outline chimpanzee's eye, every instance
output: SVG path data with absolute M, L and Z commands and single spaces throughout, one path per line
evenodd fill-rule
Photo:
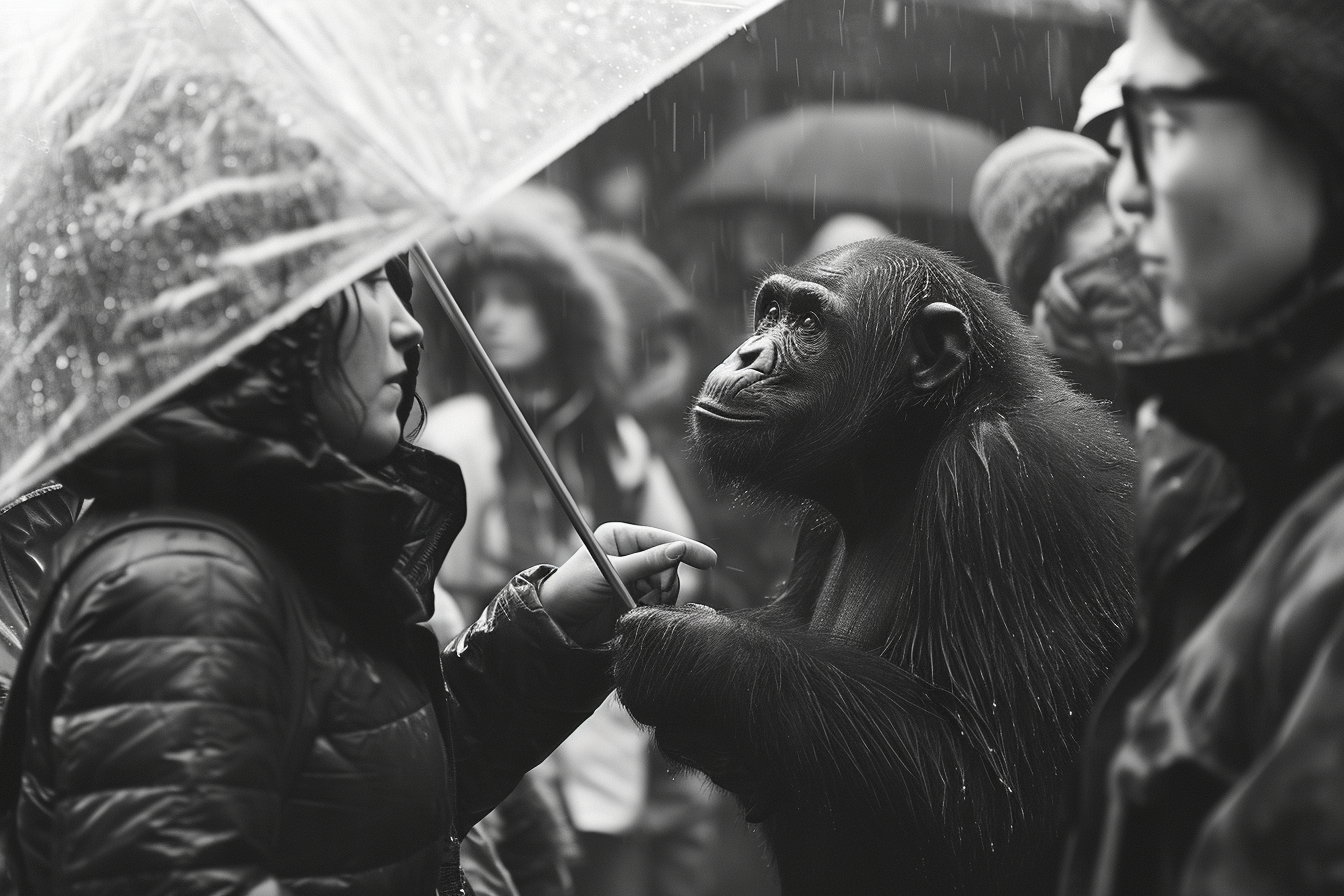
M 758 327 L 777 324 L 781 316 L 781 310 L 778 302 L 771 302 L 767 307 L 762 315 L 758 319 Z
M 821 323 L 819 318 L 815 312 L 807 312 L 799 318 L 797 325 L 800 331 L 806 334 L 814 334 L 821 329 Z

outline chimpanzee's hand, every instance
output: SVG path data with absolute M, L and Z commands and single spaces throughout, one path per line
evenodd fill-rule
M 678 563 L 684 562 L 701 569 L 709 569 L 718 561 L 715 551 L 700 543 L 665 530 L 622 523 L 606 523 L 595 531 L 598 543 L 609 555 L 618 575 L 639 603 L 653 605 L 674 604 L 679 593 Z M 581 548 L 542 584 L 540 599 L 549 615 L 573 640 L 585 647 L 603 643 L 612 637 L 615 621 L 626 609 L 617 600 L 588 552 Z

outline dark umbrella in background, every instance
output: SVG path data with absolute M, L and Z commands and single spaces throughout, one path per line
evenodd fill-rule
M 870 212 L 885 216 L 913 212 L 963 216 L 967 213 L 971 182 L 979 166 L 1000 141 L 991 131 L 973 121 L 901 103 L 812 104 L 756 121 L 735 135 L 684 189 L 677 199 L 686 208 L 722 205 L 784 203 L 796 208 L 821 207 Z
M 778 0 L 596 0 L 540 4 L 525 0 L 72 0 L 0 0 L 0 335 L 0 506 L 191 382 L 325 300 L 345 284 L 522 182 L 639 95 Z M 573 518 L 592 550 L 591 533 L 576 510 Z
M 1115 25 L 1124 22 L 1127 8 L 1127 0 L 925 0 L 933 5 L 952 6 L 972 12 L 1026 20 L 1042 20 L 1065 23 L 1109 23 Z

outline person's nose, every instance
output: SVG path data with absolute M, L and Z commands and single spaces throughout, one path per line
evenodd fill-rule
M 1138 175 L 1132 152 L 1127 145 L 1123 150 L 1119 161 L 1108 185 L 1108 192 L 1122 211 L 1126 214 L 1142 218 L 1152 216 L 1152 191 L 1149 185 L 1141 181 Z
M 499 315 L 500 301 L 490 293 L 479 298 L 472 317 L 473 324 L 479 330 L 489 330 L 494 326 Z

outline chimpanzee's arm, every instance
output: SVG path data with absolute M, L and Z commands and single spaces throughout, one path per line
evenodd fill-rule
M 699 607 L 635 610 L 620 620 L 615 648 L 615 674 L 621 700 L 638 721 L 657 728 L 660 744 L 743 798 L 752 821 L 794 805 L 815 813 L 888 819 L 947 817 L 954 802 L 971 811 L 1003 812 L 1013 800 L 992 767 L 1002 760 L 977 744 L 977 728 L 969 710 L 959 709 L 950 698 L 884 658 L 802 629 L 762 624 L 758 611 L 725 616 Z

